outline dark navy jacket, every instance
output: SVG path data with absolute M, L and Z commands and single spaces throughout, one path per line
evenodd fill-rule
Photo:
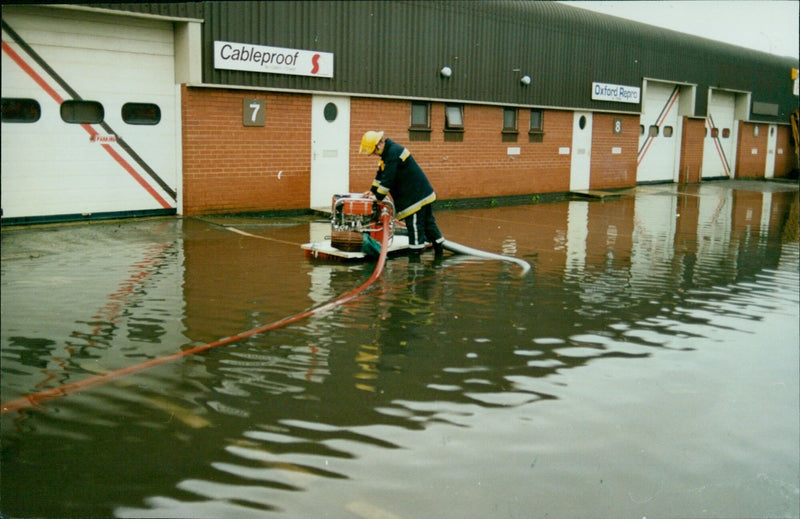
M 422 207 L 435 201 L 436 197 L 435 193 L 427 178 L 412 156 L 409 150 L 387 138 L 385 142 L 378 171 L 370 189 L 380 201 L 390 192 L 394 201 L 396 212 L 396 218 L 401 220 L 415 213 Z

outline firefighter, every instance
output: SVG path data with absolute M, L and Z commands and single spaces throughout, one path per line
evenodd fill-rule
M 437 198 L 429 181 L 410 153 L 408 149 L 393 141 L 384 137 L 384 132 L 368 131 L 362 137 L 359 153 L 380 156 L 380 161 L 376 176 L 369 191 L 362 195 L 380 200 L 390 193 L 394 202 L 398 219 L 405 222 L 409 236 L 409 246 L 412 257 L 418 257 L 423 251 L 427 240 L 432 244 L 437 257 L 442 256 L 444 239 L 436 223 L 431 205 Z

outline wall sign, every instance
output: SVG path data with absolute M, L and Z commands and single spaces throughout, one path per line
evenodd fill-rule
M 261 98 L 243 98 L 242 103 L 243 126 L 252 127 L 265 126 L 266 114 L 265 99 Z
M 620 102 L 638 104 L 640 101 L 640 88 L 638 87 L 592 82 L 592 100 L 615 102 Z
M 214 41 L 214 68 L 219 69 L 306 76 L 333 78 L 333 53 L 284 48 L 222 41 Z

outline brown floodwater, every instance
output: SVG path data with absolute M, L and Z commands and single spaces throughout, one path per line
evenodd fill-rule
M 389 260 L 380 278 L 359 298 L 274 330 L 162 364 L 2 416 L 0 510 L 5 517 L 331 517 L 340 518 L 633 517 L 798 517 L 800 513 L 800 250 L 798 246 L 798 190 L 797 183 L 721 181 L 691 186 L 645 185 L 621 193 L 617 199 L 563 201 L 519 206 L 435 212 L 446 238 L 471 247 L 527 260 L 533 269 L 521 278 L 518 265 L 449 254 L 437 262 L 429 252 L 418 264 L 401 257 Z M 317 217 L 276 218 L 212 217 L 151 219 L 2 229 L 2 403 L 9 402 L 251 330 L 332 300 L 366 281 L 376 264 L 328 262 L 306 258 L 299 246 L 327 228 Z

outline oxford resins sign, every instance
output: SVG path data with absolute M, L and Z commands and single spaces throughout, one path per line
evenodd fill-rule
M 220 41 L 214 41 L 214 65 L 216 69 L 220 69 L 320 77 L 333 78 L 333 53 L 284 48 Z
M 638 87 L 592 82 L 592 100 L 631 103 L 640 103 L 640 88 Z

